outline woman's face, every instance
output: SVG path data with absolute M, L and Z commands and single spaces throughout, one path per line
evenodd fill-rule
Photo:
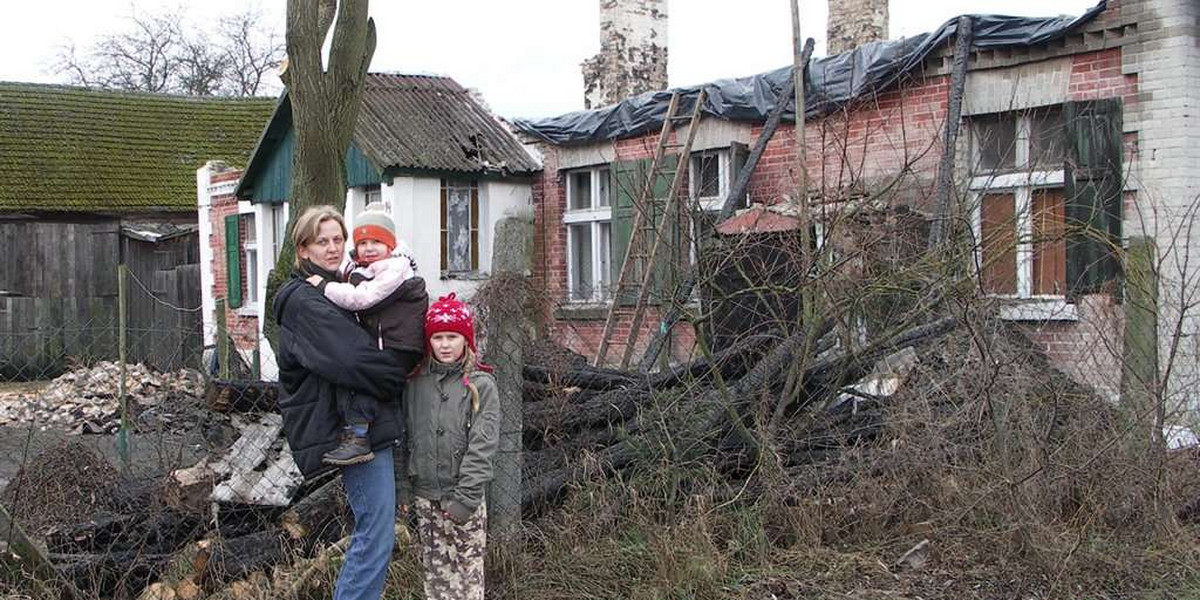
M 341 264 L 343 259 L 345 241 L 340 224 L 335 219 L 327 219 L 320 223 L 317 237 L 310 243 L 297 249 L 298 256 L 302 259 L 311 261 L 318 266 L 330 271 L 336 271 Z

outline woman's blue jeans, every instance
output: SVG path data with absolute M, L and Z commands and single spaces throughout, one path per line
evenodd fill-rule
M 375 459 L 369 462 L 341 468 L 348 500 L 354 516 L 354 528 L 347 553 L 335 587 L 334 600 L 378 600 L 382 594 L 395 539 L 394 528 L 396 509 L 396 493 L 393 449 L 389 447 L 375 451 Z

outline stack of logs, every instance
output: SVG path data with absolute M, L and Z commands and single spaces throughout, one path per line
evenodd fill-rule
M 645 448 L 665 446 L 655 438 L 661 428 L 641 428 L 636 416 L 662 394 L 672 394 L 679 409 L 668 414 L 673 437 L 690 441 L 678 458 L 721 457 L 710 462 L 729 474 L 740 470 L 753 452 L 728 431 L 763 392 L 773 391 L 775 399 L 788 381 L 798 381 L 790 402 L 779 406 L 779 415 L 790 415 L 803 408 L 830 416 L 803 438 L 790 440 L 783 450 L 790 462 L 803 461 L 833 449 L 826 439 L 869 436 L 878 429 L 881 411 L 871 409 L 891 393 L 915 360 L 910 347 L 949 332 L 957 323 L 950 317 L 887 336 L 850 352 L 839 347 L 827 325 L 787 336 L 763 334 L 747 337 L 715 355 L 651 375 L 588 367 L 577 362 L 565 370 L 530 364 L 524 365 L 523 441 L 525 445 L 522 502 L 526 514 L 549 507 L 566 487 L 588 475 L 579 455 L 588 450 L 609 473 L 623 469 L 645 455 Z M 233 469 L 237 456 L 208 459 L 197 466 L 176 472 L 169 487 L 202 483 L 216 509 L 215 515 L 199 516 L 197 503 L 180 502 L 156 515 L 106 517 L 52 532 L 46 541 L 52 562 L 79 588 L 108 591 L 121 588 L 125 595 L 190 600 L 213 590 L 337 543 L 348 533 L 349 518 L 339 478 L 306 482 L 290 481 L 282 494 L 264 494 L 255 480 L 256 495 L 217 496 L 225 478 L 234 476 L 239 469 L 262 472 L 265 466 L 287 472 L 290 456 L 285 447 L 242 439 L 233 448 L 258 448 L 255 460 Z M 212 382 L 205 395 L 211 410 L 265 412 L 246 420 L 245 436 L 278 436 L 274 410 L 276 385 L 262 382 Z M 271 497 L 273 506 L 253 499 Z

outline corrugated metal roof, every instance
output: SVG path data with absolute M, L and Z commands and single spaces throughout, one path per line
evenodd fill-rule
M 541 168 L 508 129 L 467 90 L 448 77 L 372 73 L 368 75 L 354 141 L 366 156 L 383 168 L 456 171 L 466 173 L 532 173 Z

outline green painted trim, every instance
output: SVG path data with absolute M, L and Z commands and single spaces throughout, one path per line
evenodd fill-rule
M 240 255 L 240 215 L 234 214 L 225 217 L 225 227 L 224 231 L 227 269 L 226 274 L 227 301 L 230 308 L 238 308 L 242 306 L 242 295 Z

